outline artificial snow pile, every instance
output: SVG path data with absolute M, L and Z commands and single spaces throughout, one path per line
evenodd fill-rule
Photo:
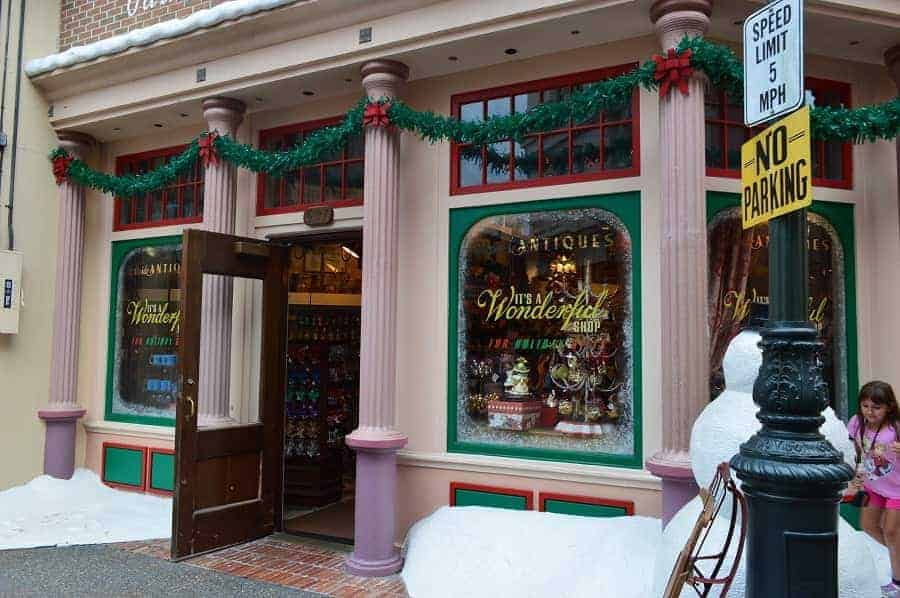
M 78 468 L 70 480 L 60 480 L 44 474 L 23 485 L 0 492 L 0 549 L 5 549 L 105 543 L 170 537 L 172 503 L 171 499 L 117 490 L 105 486 L 93 471 Z
M 659 519 L 643 517 L 599 519 L 545 513 L 474 507 L 444 507 L 412 526 L 405 545 L 406 561 L 402 574 L 409 594 L 412 598 L 530 596 L 643 598 L 662 596 L 667 580 L 702 508 L 697 497 L 680 510 L 661 533 Z M 744 331 L 733 340 L 723 362 L 727 390 L 705 408 L 693 426 L 690 450 L 694 475 L 701 486 L 708 486 L 719 463 L 730 460 L 743 442 L 760 428 L 751 392 L 761 361 L 758 333 Z M 887 549 L 840 519 L 838 548 L 839 594 L 842 598 L 867 598 L 880 595 L 880 586 L 891 578 Z M 855 452 L 846 428 L 829 407 L 821 431 L 852 466 Z M 723 508 L 711 531 L 703 554 L 709 554 L 723 547 L 731 511 Z M 743 598 L 746 589 L 743 557 L 727 597 Z M 682 598 L 697 595 L 692 589 L 684 589 Z M 710 596 L 721 596 L 721 587 L 714 588 Z M 733 564 L 733 558 L 726 560 L 723 571 Z
M 239 19 L 262 11 L 270 10 L 291 4 L 298 0 L 231 0 L 207 9 L 201 10 L 181 19 L 172 19 L 146 27 L 134 30 L 86 45 L 73 47 L 63 52 L 32 60 L 25 65 L 25 71 L 28 76 L 32 77 L 65 67 L 126 51 L 131 48 L 148 45 L 163 40 L 186 35 L 200 29 L 213 27 L 226 21 Z
M 590 518 L 531 511 L 519 511 L 482 507 L 442 507 L 428 517 L 416 523 L 409 533 L 405 548 L 406 560 L 402 575 L 410 596 L 416 598 L 516 596 L 522 598 L 581 597 L 645 598 L 650 595 L 652 559 L 660 543 L 660 525 L 658 519 L 646 517 Z

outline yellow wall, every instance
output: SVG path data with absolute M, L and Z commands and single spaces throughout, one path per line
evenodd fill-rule
M 37 418 L 37 411 L 47 403 L 49 390 L 51 333 L 54 294 L 57 227 L 57 190 L 49 170 L 48 154 L 57 142 L 47 118 L 48 105 L 23 73 L 21 91 L 14 199 L 14 227 L 15 249 L 24 253 L 23 288 L 24 305 L 21 309 L 19 334 L 0 336 L 0 421 L 0 489 L 27 481 L 43 471 L 44 424 Z M 55 52 L 60 5 L 59 0 L 43 0 L 27 3 L 24 42 L 24 61 Z M 4 114 L 2 128 L 10 138 L 3 160 L 0 203 L 6 204 L 9 196 L 18 45 L 19 3 L 13 1 Z M 0 210 L 0 248 L 8 249 L 7 219 L 8 210 L 3 206 Z M 6 6 L 4 2 L 0 36 L 5 36 Z M 0 61 L 4 49 L 0 44 Z

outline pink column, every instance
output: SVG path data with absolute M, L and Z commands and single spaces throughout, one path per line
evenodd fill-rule
M 200 426 L 214 426 L 235 423 L 229 412 L 233 282 L 230 278 L 216 275 L 206 275 L 203 281 L 203 307 L 201 315 L 201 347 L 199 373 L 199 391 L 198 422 Z M 222 160 L 209 164 L 205 170 L 204 189 L 203 227 L 208 230 L 233 235 L 235 228 L 236 198 L 236 166 Z M 210 98 L 203 101 L 203 114 L 209 131 L 234 137 L 245 113 L 245 104 L 238 100 L 227 98 Z
M 663 480 L 663 524 L 667 523 L 676 512 L 697 493 L 688 454 L 692 424 L 709 399 L 709 383 L 707 303 L 707 242 L 704 180 L 705 170 L 704 82 L 702 74 L 691 78 L 687 97 L 675 89 L 660 101 L 660 141 L 662 226 L 660 244 L 662 338 L 666 340 L 661 356 L 662 382 L 663 448 L 646 463 L 647 469 Z M 684 36 L 702 36 L 708 28 L 712 2 L 708 0 L 656 0 L 649 12 L 664 51 L 677 45 Z
M 396 493 L 396 451 L 406 445 L 407 437 L 395 429 L 394 406 L 396 395 L 396 348 L 399 173 L 399 133 L 393 128 L 369 126 L 365 133 L 364 209 L 362 304 L 362 324 L 360 358 L 360 398 L 359 427 L 346 438 L 347 444 L 357 451 L 355 539 L 354 551 L 347 560 L 347 568 L 356 575 L 379 576 L 393 574 L 402 567 L 402 561 L 394 545 Z M 408 76 L 408 68 L 400 62 L 383 60 L 366 63 L 361 70 L 363 85 L 369 99 L 394 98 Z
M 78 359 L 84 242 L 85 200 L 86 188 L 65 180 L 59 187 L 57 263 L 53 323 L 53 340 L 50 373 L 49 405 L 37 413 L 46 425 L 44 473 L 57 478 L 67 479 L 72 476 L 74 469 L 76 422 L 86 411 L 77 405 Z M 74 132 L 58 132 L 59 145 L 73 157 L 84 160 L 94 142 L 90 136 Z
M 900 43 L 888 49 L 885 53 L 884 58 L 890 74 L 900 92 Z M 897 165 L 898 187 L 898 207 L 900 207 L 900 138 L 895 143 L 897 150 Z

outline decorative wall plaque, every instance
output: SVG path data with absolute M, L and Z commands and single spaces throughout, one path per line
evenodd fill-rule
M 331 224 L 334 218 L 334 211 L 332 207 L 328 206 L 319 206 L 315 207 L 312 207 L 305 210 L 303 220 L 305 225 L 312 226 L 323 226 Z

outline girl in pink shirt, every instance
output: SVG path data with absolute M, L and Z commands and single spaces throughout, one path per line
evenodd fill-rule
M 858 467 L 856 480 L 850 485 L 858 491 L 864 489 L 867 499 L 861 513 L 861 525 L 866 532 L 889 549 L 892 568 L 892 582 L 882 587 L 883 597 L 900 598 L 900 433 L 900 411 L 892 387 L 885 382 L 873 381 L 863 386 L 860 391 L 857 413 L 848 423 L 848 432 L 856 447 Z

